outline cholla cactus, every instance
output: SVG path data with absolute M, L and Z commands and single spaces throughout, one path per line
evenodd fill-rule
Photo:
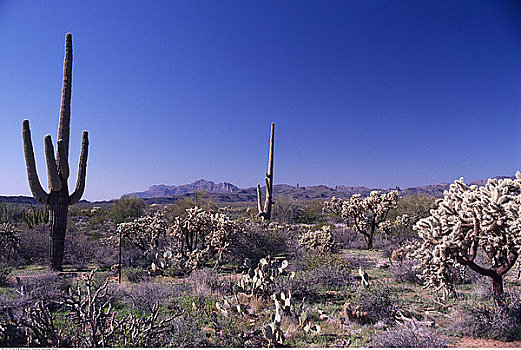
M 70 113 L 70 105 L 72 85 L 72 36 L 69 32 L 66 36 L 61 105 L 58 129 L 56 158 L 54 154 L 54 148 L 50 134 L 44 137 L 48 179 L 48 193 L 41 187 L 36 168 L 29 124 L 27 119 L 23 121 L 23 144 L 29 185 L 34 198 L 44 205 L 49 205 L 51 226 L 50 239 L 50 259 L 52 269 L 61 271 L 64 251 L 64 245 L 67 223 L 68 207 L 78 202 L 84 193 L 89 140 L 87 131 L 83 132 L 77 180 L 75 190 L 70 195 L 68 189 L 69 167 L 68 157 L 69 153 Z
M 393 191 L 383 194 L 379 191 L 372 191 L 368 197 L 363 198 L 357 194 L 346 200 L 341 200 L 333 197 L 331 201 L 324 203 L 324 211 L 335 213 L 341 212 L 341 218 L 345 221 L 350 223 L 353 229 L 362 234 L 366 240 L 368 249 L 373 249 L 373 239 L 377 229 L 380 224 L 385 221 L 390 210 L 396 206 L 398 197 L 398 191 Z M 340 203 L 342 208 L 340 212 Z
M 468 186 L 461 179 L 454 182 L 444 194 L 444 198 L 437 201 L 437 207 L 431 210 L 431 216 L 418 221 L 414 227 L 422 240 L 409 246 L 410 252 L 409 256 L 419 261 L 424 270 L 422 275 L 426 288 L 438 290 L 451 291 L 453 287 L 448 279 L 450 265 L 459 268 L 466 266 L 480 274 L 492 278 L 493 296 L 497 304 L 501 304 L 503 295 L 503 277 L 514 265 L 521 251 L 521 174 L 517 171 L 515 179 L 489 179 L 484 187 Z M 486 267 L 481 260 L 487 261 Z M 484 259 L 477 259 L 481 255 Z
M 186 210 L 186 215 L 182 217 L 176 217 L 173 224 L 168 231 L 171 236 L 177 241 L 176 256 L 180 266 L 189 272 L 200 267 L 213 258 L 217 258 L 218 263 L 229 244 L 231 237 L 237 230 L 235 223 L 225 215 L 221 213 L 210 213 L 198 207 L 194 207 Z
M 144 254 L 153 253 L 159 246 L 161 238 L 165 237 L 167 230 L 167 226 L 163 216 L 159 213 L 156 213 L 152 216 L 144 216 L 136 219 L 130 222 L 123 223 L 118 226 L 122 236 L 138 248 L 143 251 Z
M 272 194 L 273 196 L 273 173 L 274 151 L 274 123 L 271 124 L 270 144 L 270 148 L 268 166 L 268 172 L 266 172 L 265 180 L 266 192 L 266 197 L 265 201 L 264 208 L 262 206 L 261 191 L 259 183 L 257 186 L 257 191 L 258 209 L 259 215 L 265 220 L 269 221 L 271 218 L 271 211 L 273 203 Z
M 342 213 L 343 205 L 344 201 L 340 198 L 335 198 L 337 197 L 333 196 L 330 202 L 326 201 L 324 203 L 323 212 L 326 213 L 331 213 L 339 217 L 340 218 L 342 217 Z
M 313 231 L 309 231 L 305 232 L 300 236 L 299 241 L 300 246 L 304 247 L 308 249 L 312 249 L 324 253 L 330 253 L 334 251 L 336 245 L 332 235 L 330 226 L 324 226 L 319 230 Z
M 413 225 L 418 219 L 416 220 L 407 214 L 402 215 L 398 216 L 392 221 L 385 221 L 380 223 L 378 227 L 378 231 L 382 233 L 385 237 L 394 241 L 401 242 L 411 237 L 410 236 L 413 231 Z
M 0 223 L 0 247 L 4 253 L 5 252 L 8 257 L 14 256 L 18 247 L 20 243 L 20 230 L 17 229 L 15 225 L 8 223 Z

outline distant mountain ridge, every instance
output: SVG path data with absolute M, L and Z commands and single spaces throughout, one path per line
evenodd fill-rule
M 239 190 L 239 188 L 228 182 L 216 183 L 202 179 L 200 179 L 192 183 L 178 186 L 172 185 L 151 185 L 147 191 L 131 193 L 128 195 L 131 197 L 147 198 L 168 197 L 178 195 L 183 195 L 189 193 L 194 193 L 197 191 L 202 191 L 210 193 L 232 193 Z
M 256 187 L 251 187 L 242 189 L 228 182 L 217 183 L 201 179 L 190 184 L 180 185 L 151 185 L 147 191 L 128 193 L 132 197 L 144 198 L 147 204 L 158 203 L 166 204 L 191 195 L 197 191 L 203 191 L 208 193 L 208 197 L 216 203 L 249 202 L 257 200 Z M 347 198 L 355 194 L 366 196 L 373 190 L 387 192 L 398 189 L 400 196 L 405 196 L 423 194 L 438 197 L 443 197 L 443 192 L 449 189 L 450 183 L 440 183 L 442 184 L 420 186 L 401 189 L 397 187 L 385 189 L 372 189 L 361 186 L 338 185 L 334 187 L 329 187 L 324 185 L 306 186 L 280 184 L 274 185 L 273 191 L 275 196 L 287 196 L 298 200 L 315 199 L 329 199 L 334 196 L 341 198 Z M 0 203 L 37 204 L 34 198 L 27 196 L 0 196 Z M 471 181 L 466 184 L 481 186 L 487 184 L 487 179 Z M 496 176 L 497 179 L 510 178 L 514 180 L 514 176 Z M 112 199 L 107 201 L 98 201 L 93 203 L 111 203 Z M 264 198 L 266 188 L 262 187 L 261 192 Z
M 437 197 L 442 197 L 444 191 L 449 189 L 450 183 L 440 183 L 442 184 L 420 186 L 401 189 L 397 187 L 385 189 L 373 188 L 373 189 L 361 186 L 354 186 L 338 185 L 333 188 L 324 185 L 310 186 L 305 186 L 281 184 L 274 185 L 274 195 L 290 196 L 295 199 L 324 199 L 334 197 L 346 198 L 358 193 L 363 196 L 369 195 L 371 191 L 378 190 L 385 193 L 394 190 L 398 190 L 401 196 L 416 195 L 420 194 L 431 195 Z M 256 187 L 252 187 L 241 189 L 229 182 L 216 183 L 202 179 L 189 184 L 177 186 L 157 185 L 150 186 L 147 191 L 131 193 L 128 196 L 146 199 L 185 196 L 198 191 L 203 191 L 208 193 L 215 202 L 256 201 Z M 487 180 L 475 180 L 467 184 L 482 186 L 486 184 Z M 515 177 L 497 176 L 496 179 L 509 178 Z M 264 196 L 265 190 L 263 186 L 260 191 Z

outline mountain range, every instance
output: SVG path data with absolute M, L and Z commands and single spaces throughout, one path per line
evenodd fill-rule
M 354 186 L 338 185 L 334 187 L 329 187 L 324 185 L 306 186 L 281 184 L 275 185 L 273 190 L 274 195 L 291 197 L 295 199 L 326 199 L 335 196 L 341 198 L 346 198 L 355 194 L 359 194 L 365 196 L 369 195 L 371 191 L 376 190 L 384 192 L 388 192 L 392 190 L 398 190 L 401 196 L 416 195 L 420 194 L 431 195 L 437 197 L 442 197 L 444 191 L 449 189 L 450 183 L 440 183 L 442 184 L 420 186 L 401 189 L 397 187 L 385 189 L 371 188 L 360 186 Z M 256 201 L 256 187 L 252 187 L 241 189 L 234 185 L 228 182 L 216 183 L 202 179 L 192 183 L 178 186 L 156 185 L 150 186 L 147 191 L 130 193 L 129 196 L 142 198 L 152 202 L 157 202 L 160 198 L 171 197 L 181 197 L 190 195 L 198 191 L 203 191 L 207 193 L 211 199 L 217 202 L 231 202 L 252 201 Z M 470 185 L 476 185 L 481 186 L 486 184 L 487 180 L 478 180 L 467 183 Z M 264 197 L 265 188 L 261 187 L 261 192 Z M 504 176 L 499 176 L 495 178 L 507 178 Z
M 228 182 L 216 183 L 202 179 L 192 183 L 178 186 L 172 185 L 152 185 L 146 191 L 129 193 L 129 197 L 136 197 L 144 199 L 147 204 L 157 203 L 166 204 L 191 195 L 199 191 L 207 194 L 208 198 L 217 203 L 246 202 L 257 201 L 256 186 L 242 189 Z M 383 192 L 388 192 L 392 190 L 398 190 L 401 196 L 424 194 L 442 198 L 444 191 L 449 189 L 450 184 L 446 183 L 441 184 L 420 186 L 401 189 L 397 187 L 385 189 L 374 189 L 361 186 L 354 186 L 338 185 L 334 187 L 329 187 L 324 185 L 306 186 L 281 184 L 275 185 L 273 191 L 275 196 L 287 196 L 297 200 L 316 199 L 328 199 L 334 196 L 338 198 L 346 198 L 356 194 L 367 196 L 374 190 L 379 190 Z M 0 196 L 0 203 L 36 204 L 35 198 L 24 196 Z M 477 180 L 467 183 L 471 185 L 483 186 L 488 180 Z M 266 188 L 262 187 L 261 192 L 264 198 Z M 112 201 L 99 201 L 95 203 L 108 203 Z M 497 176 L 498 180 L 507 176 Z

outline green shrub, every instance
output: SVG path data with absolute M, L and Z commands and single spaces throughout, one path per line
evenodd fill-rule
M 132 218 L 137 218 L 141 216 L 145 213 L 145 204 L 143 199 L 135 197 L 131 199 L 129 195 L 123 195 L 120 199 L 115 201 L 112 206 L 111 213 L 112 218 L 114 218 L 116 224 L 124 222 Z

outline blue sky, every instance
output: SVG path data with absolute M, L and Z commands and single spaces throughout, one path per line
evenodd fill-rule
M 46 177 L 43 151 L 43 135 L 50 133 L 55 141 L 61 90 L 64 38 L 67 31 L 73 34 L 74 59 L 71 122 L 71 188 L 74 184 L 82 130 L 88 130 L 91 139 L 85 197 L 89 200 L 110 199 L 127 192 L 143 190 L 153 184 L 183 184 L 202 178 L 219 182 L 225 180 L 244 188 L 262 182 L 267 163 L 270 122 L 276 122 L 275 183 L 345 185 L 376 187 L 404 187 L 452 181 L 462 176 L 469 180 L 512 174 L 521 167 L 521 9 L 514 1 L 444 0 L 398 1 L 378 0 L 306 1 L 300 0 L 264 1 L 242 0 L 202 1 L 74 1 L 0 0 L 0 195 L 29 195 L 21 139 L 21 120 L 30 119 L 40 180 L 45 187 Z

